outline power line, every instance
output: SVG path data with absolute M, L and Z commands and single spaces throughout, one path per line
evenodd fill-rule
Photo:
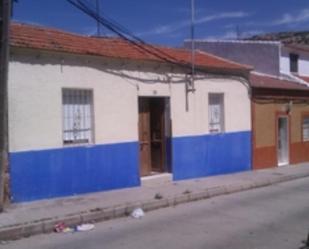
M 139 50 L 145 52 L 158 58 L 168 63 L 183 67 L 187 69 L 191 68 L 187 62 L 180 63 L 180 61 L 174 57 L 151 45 L 147 43 L 140 38 L 133 34 L 127 29 L 121 25 L 107 17 L 103 17 L 96 12 L 91 9 L 86 3 L 80 0 L 67 0 L 70 4 L 77 8 L 89 16 L 93 18 L 99 22 L 105 27 L 123 39 L 131 44 Z
M 125 34 L 125 39 L 129 41 L 130 42 L 134 42 L 135 45 L 139 45 L 142 44 L 142 45 L 151 47 L 154 50 L 159 53 L 160 53 L 169 58 L 176 61 L 178 60 L 165 53 L 153 46 L 149 44 L 148 44 L 140 38 L 131 33 L 130 31 L 123 26 L 110 19 L 111 18 L 102 17 L 94 12 L 81 1 L 79 0 L 77 1 L 84 6 L 89 12 L 88 12 L 91 16 L 92 17 L 104 23 L 103 25 L 105 25 L 108 29 L 112 28 L 112 31 L 117 33 L 117 34 L 121 36 L 121 35 Z M 132 38 L 140 43 L 140 44 L 136 43 L 129 38 Z M 153 53 L 153 51 L 151 51 L 147 50 L 148 53 Z M 147 48 L 141 47 L 145 50 Z M 162 58 L 165 59 L 167 58 Z

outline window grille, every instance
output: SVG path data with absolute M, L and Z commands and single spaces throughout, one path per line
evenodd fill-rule
M 93 142 L 93 97 L 92 90 L 76 89 L 63 89 L 62 92 L 63 123 L 63 141 L 64 145 L 74 144 L 91 143 Z
M 208 99 L 209 117 L 209 132 L 212 133 L 217 133 L 224 132 L 224 94 L 218 93 L 209 93 Z
M 305 117 L 303 119 L 302 129 L 303 131 L 303 141 L 309 141 L 309 116 Z

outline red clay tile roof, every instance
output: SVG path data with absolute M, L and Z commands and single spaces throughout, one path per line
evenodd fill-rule
M 116 58 L 138 60 L 157 61 L 162 62 L 163 60 L 149 53 L 142 52 L 131 44 L 119 38 L 105 38 L 89 37 L 70 33 L 54 29 L 38 26 L 16 23 L 12 23 L 10 31 L 10 42 L 11 46 L 16 47 L 38 49 L 87 55 L 92 55 Z M 251 67 L 232 62 L 209 54 L 197 52 L 196 55 L 196 66 L 207 69 L 236 72 L 247 72 L 252 69 Z M 175 62 L 183 64 L 190 64 L 191 58 L 191 53 L 184 49 L 180 49 L 160 47 L 156 46 L 156 48 L 174 58 L 175 58 Z
M 309 76 L 296 76 L 298 77 L 305 81 L 309 83 Z
M 305 90 L 309 91 L 309 87 L 303 84 L 293 81 L 278 78 L 266 75 L 263 75 L 252 73 L 250 75 L 250 82 L 252 87 L 257 88 L 268 88 L 284 90 Z

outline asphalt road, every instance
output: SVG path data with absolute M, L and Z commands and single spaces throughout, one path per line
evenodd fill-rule
M 302 247 L 302 240 L 306 239 L 309 228 L 309 178 L 296 180 L 267 187 L 210 199 L 178 206 L 174 208 L 168 208 L 146 213 L 145 217 L 141 219 L 125 218 L 96 224 L 95 230 L 88 232 L 82 232 L 70 234 L 57 234 L 41 235 L 0 245 L 1 249 L 80 249 L 94 249 L 98 248 L 117 249 L 139 249 L 172 248 L 179 249 L 183 248 L 202 249 L 222 249 L 226 248 L 233 249 L 293 249 Z

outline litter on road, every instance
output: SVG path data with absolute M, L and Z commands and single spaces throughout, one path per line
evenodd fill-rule
M 69 227 L 71 226 L 67 226 L 64 222 L 60 222 L 54 226 L 54 231 L 57 233 L 67 233 L 72 232 L 70 233 L 77 232 L 81 232 L 93 230 L 95 226 L 93 225 L 95 224 L 83 224 L 75 226 Z
M 138 219 L 139 219 L 145 216 L 145 215 L 144 211 L 140 208 L 137 208 L 133 210 L 131 214 L 131 217 Z
M 95 224 L 81 224 L 83 225 L 76 226 L 76 231 L 82 232 L 87 231 L 93 230 L 95 226 L 93 225 Z
M 66 231 L 70 228 L 63 222 L 59 222 L 61 223 L 57 223 L 54 227 L 54 231 L 57 233 L 68 232 Z

